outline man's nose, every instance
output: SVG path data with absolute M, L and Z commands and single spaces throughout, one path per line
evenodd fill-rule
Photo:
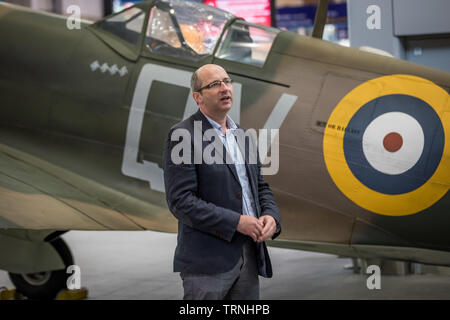
M 221 90 L 228 89 L 229 88 L 225 83 L 224 81 L 221 81 L 221 87 L 220 85 Z
M 230 91 L 230 93 L 232 88 L 231 85 L 229 86 L 223 81 L 221 81 L 220 90 L 220 91 L 224 92 L 222 91 Z

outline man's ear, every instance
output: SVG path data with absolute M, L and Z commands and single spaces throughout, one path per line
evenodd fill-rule
M 202 99 L 202 97 L 201 93 L 197 92 L 193 92 L 192 95 L 194 100 L 196 101 L 197 105 L 199 105 Z

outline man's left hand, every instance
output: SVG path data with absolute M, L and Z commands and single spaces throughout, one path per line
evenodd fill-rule
M 259 219 L 263 224 L 263 228 L 262 235 L 258 238 L 257 242 L 262 242 L 272 237 L 273 235 L 276 231 L 276 224 L 275 220 L 272 216 L 268 215 L 264 215 L 259 218 Z

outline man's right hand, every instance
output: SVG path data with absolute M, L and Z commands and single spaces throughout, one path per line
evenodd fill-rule
M 241 233 L 249 236 L 256 242 L 258 239 L 262 234 L 264 225 L 261 221 L 254 217 L 242 214 L 240 217 L 240 219 L 237 227 L 237 231 Z

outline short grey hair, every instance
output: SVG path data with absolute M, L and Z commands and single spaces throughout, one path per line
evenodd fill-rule
M 191 88 L 193 92 L 194 92 L 198 91 L 201 87 L 201 81 L 198 76 L 197 71 L 199 70 L 196 70 L 193 74 L 191 78 Z

